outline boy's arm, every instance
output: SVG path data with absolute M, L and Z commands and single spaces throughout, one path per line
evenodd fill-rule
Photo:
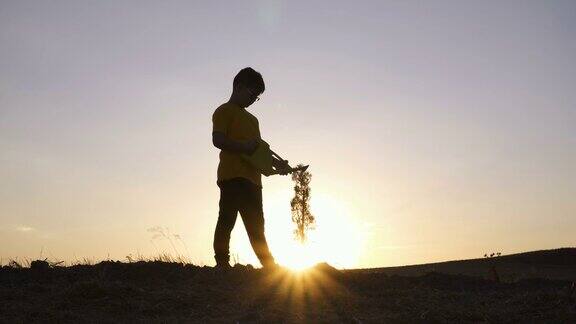
M 258 141 L 254 139 L 244 143 L 242 142 L 236 141 L 229 138 L 223 133 L 215 130 L 212 134 L 212 141 L 214 146 L 222 150 L 238 153 L 251 155 L 256 149 L 258 145 Z

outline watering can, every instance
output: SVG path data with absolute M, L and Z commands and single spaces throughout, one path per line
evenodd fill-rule
M 264 140 L 260 139 L 259 145 L 255 151 L 251 155 L 243 154 L 241 155 L 243 159 L 259 170 L 262 175 L 268 176 L 278 174 L 280 174 L 281 170 L 275 169 L 272 162 L 274 158 L 283 161 L 285 160 L 279 156 L 279 155 L 270 149 L 270 145 Z M 295 171 L 305 171 L 309 165 L 293 168 L 288 165 L 288 169 L 286 170 L 289 174 Z

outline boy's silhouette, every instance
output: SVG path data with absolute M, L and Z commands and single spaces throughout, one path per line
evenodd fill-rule
M 248 112 L 246 108 L 259 100 L 258 96 L 264 92 L 265 86 L 261 74 L 248 67 L 241 70 L 234 78 L 232 95 L 228 101 L 217 108 L 212 116 L 213 126 L 212 138 L 214 146 L 220 149 L 219 162 L 217 174 L 217 183 L 220 189 L 219 214 L 214 236 L 213 245 L 217 267 L 229 268 L 229 244 L 231 232 L 235 224 L 238 211 L 240 213 L 253 249 L 264 268 L 276 266 L 274 259 L 269 250 L 264 231 L 264 220 L 262 204 L 262 188 L 260 172 L 242 158 L 241 154 L 252 154 L 256 149 L 260 139 L 259 123 L 256 117 Z M 273 159 L 273 165 L 281 170 L 287 169 L 288 161 Z

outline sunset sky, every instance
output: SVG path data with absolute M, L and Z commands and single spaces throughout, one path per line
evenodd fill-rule
M 576 9 L 573 1 L 95 1 L 0 1 L 0 261 L 46 258 L 69 261 L 113 259 L 126 260 L 127 255 L 155 256 L 162 252 L 178 253 L 199 264 L 213 265 L 212 237 L 217 218 L 219 192 L 216 182 L 218 151 L 211 143 L 211 116 L 215 108 L 229 99 L 233 76 L 247 65 L 262 73 L 267 90 L 249 111 L 258 117 L 263 138 L 292 163 L 310 164 L 313 213 L 319 220 L 306 253 L 293 252 L 290 201 L 293 191 L 291 178 L 279 176 L 263 178 L 266 230 L 273 254 L 282 263 L 301 255 L 343 268 L 388 266 L 480 257 L 487 252 L 509 253 L 576 245 Z M 240 262 L 257 264 L 239 218 L 232 238 L 232 252 Z M 159 226 L 172 235 L 174 247 L 150 230 Z

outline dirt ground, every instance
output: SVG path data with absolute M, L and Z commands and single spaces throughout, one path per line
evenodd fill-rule
M 415 273 L 406 275 L 390 273 L 390 269 L 378 269 L 339 271 L 326 264 L 321 264 L 305 272 L 297 273 L 285 270 L 267 271 L 239 265 L 228 271 L 218 271 L 214 268 L 161 262 L 141 262 L 127 263 L 106 261 L 95 265 L 80 265 L 68 267 L 52 267 L 39 263 L 30 268 L 0 267 L 0 322 L 175 322 L 222 323 L 331 323 L 474 322 L 527 322 L 576 323 L 576 295 L 574 282 L 566 279 L 520 278 L 497 281 L 476 276 L 435 272 Z

